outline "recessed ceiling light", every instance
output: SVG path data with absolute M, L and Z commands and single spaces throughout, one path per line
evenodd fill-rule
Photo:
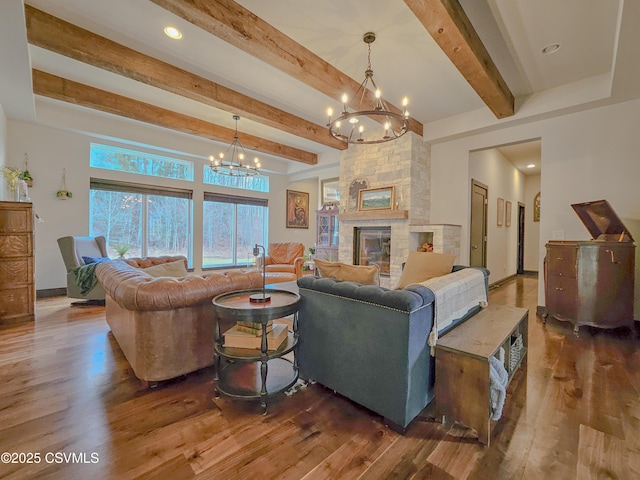
M 164 28 L 164 33 L 169 37 L 173 39 L 180 39 L 182 38 L 182 34 L 177 28 L 170 26 L 168 26 Z
M 528 164 L 526 168 L 531 169 L 531 168 L 535 168 L 537 166 L 534 164 Z
M 550 54 L 555 52 L 560 49 L 560 44 L 555 43 L 553 44 L 548 45 L 541 50 L 542 54 Z

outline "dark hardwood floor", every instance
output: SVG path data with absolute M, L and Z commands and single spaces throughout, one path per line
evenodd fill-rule
M 530 309 L 528 367 L 511 384 L 502 420 L 497 423 L 490 447 L 478 445 L 473 432 L 457 425 L 448 430 L 431 419 L 429 406 L 409 427 L 404 437 L 384 427 L 376 415 L 316 384 L 270 402 L 268 416 L 261 416 L 258 403 L 213 398 L 212 371 L 208 369 L 165 383 L 150 391 L 136 380 L 104 320 L 104 307 L 70 307 L 67 298 L 39 299 L 35 324 L 0 329 L 0 451 L 22 454 L 14 459 L 34 463 L 0 463 L 0 478 L 15 479 L 243 479 L 541 479 L 640 479 L 640 341 L 624 329 L 605 331 L 582 327 L 579 337 L 574 336 L 570 325 L 551 320 L 544 326 L 536 316 L 537 278 L 519 277 L 490 292 L 490 303 L 522 306 Z

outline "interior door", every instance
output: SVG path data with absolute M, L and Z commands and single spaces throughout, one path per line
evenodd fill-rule
M 487 229 L 487 221 L 488 187 L 475 180 L 472 180 L 471 212 L 470 231 L 470 266 L 481 267 L 486 267 L 486 251 Z

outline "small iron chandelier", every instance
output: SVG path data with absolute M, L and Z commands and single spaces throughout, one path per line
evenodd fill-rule
M 257 157 L 254 158 L 253 163 L 246 163 L 247 154 L 239 141 L 237 123 L 240 118 L 237 114 L 232 117 L 235 121 L 235 130 L 233 142 L 230 144 L 225 153 L 220 153 L 217 159 L 212 155 L 209 157 L 210 167 L 214 172 L 224 175 L 241 177 L 258 175 L 261 165 Z M 224 160 L 226 156 L 229 160 Z
M 386 142 L 400 137 L 407 132 L 409 124 L 409 113 L 407 109 L 408 100 L 405 96 L 402 102 L 403 108 L 402 113 L 391 110 L 382 97 L 381 92 L 373 78 L 373 71 L 371 67 L 371 45 L 376 39 L 375 33 L 369 31 L 363 35 L 363 40 L 368 46 L 368 64 L 364 79 L 354 95 L 352 104 L 348 104 L 349 98 L 345 92 L 342 96 L 343 112 L 337 117 L 332 120 L 333 110 L 328 107 L 327 112 L 329 119 L 328 127 L 330 133 L 334 138 L 348 143 L 359 144 L 372 144 Z M 366 127 L 361 121 L 368 118 L 383 124 L 382 137 L 369 135 L 362 137 Z M 366 106 L 366 98 L 369 93 L 368 87 L 369 81 L 374 89 L 375 103 L 373 109 Z

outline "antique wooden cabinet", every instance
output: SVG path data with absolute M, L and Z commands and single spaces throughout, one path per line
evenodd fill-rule
M 572 322 L 576 334 L 582 324 L 604 328 L 613 328 L 621 326 L 633 327 L 635 248 L 631 234 L 617 216 L 606 200 L 603 200 L 572 205 L 572 206 L 594 239 L 589 241 L 551 241 L 546 244 L 545 273 L 545 292 L 546 314 L 558 319 Z
M 32 204 L 30 203 L 0 201 L 0 325 L 8 325 L 34 320 L 35 285 L 34 276 L 34 249 Z
M 337 204 L 331 203 L 326 203 L 321 209 L 316 211 L 317 219 L 316 258 L 322 260 L 338 261 L 338 234 L 339 230 L 338 217 L 339 209 Z

